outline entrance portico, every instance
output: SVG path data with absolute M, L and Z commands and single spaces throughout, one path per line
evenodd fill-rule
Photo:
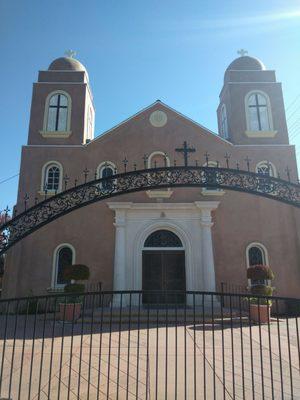
M 185 264 L 185 251 L 178 236 L 168 230 L 156 230 L 146 239 L 142 255 L 142 274 L 143 304 L 155 304 L 172 303 L 185 304 L 185 294 L 181 293 L 186 291 Z M 150 293 L 147 291 L 156 291 L 169 292 L 168 295 L 165 293 Z
M 108 202 L 109 208 L 115 211 L 115 227 L 116 231 L 115 240 L 114 281 L 114 290 L 143 290 L 143 250 L 146 239 L 154 232 L 158 230 L 165 230 L 173 232 L 180 240 L 184 249 L 185 264 L 186 290 L 198 290 L 215 291 L 215 276 L 211 229 L 212 225 L 211 211 L 218 207 L 219 202 L 213 201 L 198 201 L 191 203 L 144 203 L 122 202 Z

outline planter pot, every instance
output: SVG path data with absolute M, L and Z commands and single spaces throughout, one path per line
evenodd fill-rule
M 75 321 L 80 317 L 81 311 L 81 303 L 69 303 L 63 304 L 65 303 L 60 303 L 59 306 L 59 316 L 60 320 L 63 320 L 69 322 Z
M 270 320 L 271 306 L 265 305 L 250 304 L 250 319 L 255 322 L 263 323 L 264 324 L 269 322 Z

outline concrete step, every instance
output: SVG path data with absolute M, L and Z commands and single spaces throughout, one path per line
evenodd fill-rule
M 120 308 L 111 308 L 95 309 L 93 313 L 91 310 L 86 310 L 83 316 L 77 322 L 101 323 L 101 319 L 104 324 L 111 323 L 116 324 L 117 323 L 126 324 L 136 324 L 140 323 L 144 324 L 148 322 L 152 324 L 160 323 L 158 324 L 180 324 L 187 323 L 191 324 L 196 323 L 222 323 L 222 320 L 227 322 L 233 319 L 238 323 L 240 319 L 244 322 L 247 318 L 247 312 L 232 311 L 225 309 L 221 310 L 219 307 L 212 312 L 211 308 L 207 307 L 204 310 L 204 314 L 202 307 L 197 308 L 194 310 L 190 308 L 184 309 L 180 308 L 180 309 L 147 309 L 144 308 L 139 310 L 137 306 L 132 308 L 123 308 L 120 312 Z

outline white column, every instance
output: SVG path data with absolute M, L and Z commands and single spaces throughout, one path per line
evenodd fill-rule
M 125 210 L 117 210 L 116 212 L 115 221 L 114 225 L 116 230 L 115 233 L 115 247 L 114 268 L 114 272 L 113 289 L 114 291 L 127 289 L 126 280 L 126 261 L 125 263 L 126 255 L 125 228 Z M 120 304 L 120 295 L 114 295 L 114 304 L 117 308 Z M 122 299 L 125 300 L 125 298 Z
M 213 252 L 211 227 L 213 226 L 211 215 L 211 209 L 207 209 L 203 208 L 201 212 L 200 224 L 202 229 L 202 242 L 201 240 L 202 256 L 203 273 L 204 283 L 204 291 L 215 291 L 215 273 Z

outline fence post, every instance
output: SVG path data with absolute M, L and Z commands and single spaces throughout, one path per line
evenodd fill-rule
M 221 301 L 221 306 L 223 307 L 225 306 L 225 302 L 223 294 L 224 292 L 224 282 L 221 282 L 221 294 L 222 292 Z

